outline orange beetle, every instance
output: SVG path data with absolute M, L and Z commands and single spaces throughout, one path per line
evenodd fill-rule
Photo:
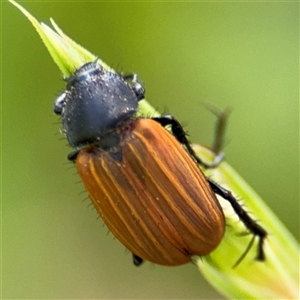
M 137 118 L 138 101 L 144 98 L 144 87 L 137 81 L 136 76 L 126 77 L 104 70 L 96 61 L 82 65 L 67 81 L 66 91 L 55 101 L 54 111 L 62 117 L 63 130 L 70 144 L 76 150 L 69 155 L 69 159 L 75 162 L 77 170 L 94 205 L 106 225 L 118 240 L 133 253 L 134 264 L 138 266 L 145 260 L 161 265 L 174 266 L 190 262 L 193 255 L 205 256 L 215 249 L 223 238 L 225 227 L 224 215 L 215 193 L 220 195 L 231 203 L 234 210 L 251 233 L 259 238 L 257 260 L 264 260 L 263 241 L 267 234 L 265 230 L 252 219 L 238 203 L 231 193 L 204 176 L 197 164 L 201 162 L 192 149 L 179 122 L 172 115 L 155 118 Z M 163 127 L 171 125 L 172 134 Z

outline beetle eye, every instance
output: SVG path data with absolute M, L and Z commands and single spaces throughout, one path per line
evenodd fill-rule
M 132 80 L 131 86 L 139 101 L 143 99 L 144 99 L 145 91 L 145 89 L 142 83 L 138 81 L 137 76 L 135 73 Z
M 135 94 L 138 100 L 139 101 L 143 99 L 144 99 L 145 95 L 145 88 L 142 83 L 138 80 L 138 78 L 137 74 L 133 73 L 132 74 L 122 75 L 121 75 L 126 82 L 128 82 Z
M 66 92 L 63 92 L 55 101 L 54 105 L 54 109 L 53 109 L 55 114 L 60 115 L 62 114 L 63 107 L 65 103 L 66 99 Z
M 139 101 L 144 99 L 145 89 L 143 85 L 141 83 L 137 81 L 133 82 L 132 88 L 136 95 Z

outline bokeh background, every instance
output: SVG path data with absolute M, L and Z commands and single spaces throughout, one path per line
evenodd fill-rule
M 120 71 L 137 72 L 146 86 L 148 100 L 161 111 L 169 111 L 185 124 L 193 142 L 210 145 L 213 136 L 214 116 L 203 107 L 203 102 L 209 102 L 221 108 L 232 107 L 225 151 L 227 160 L 254 188 L 297 238 L 299 231 L 299 3 L 285 2 L 243 2 L 154 3 L 114 2 L 24 2 L 24 7 L 40 20 L 49 24 L 49 17 L 53 18 L 68 35 Z M 10 299 L 92 299 L 223 299 L 205 281 L 192 264 L 174 268 L 161 267 L 146 263 L 140 268 L 133 267 L 130 254 L 109 234 L 89 202 L 73 166 L 65 160 L 69 149 L 59 132 L 58 119 L 52 112 L 54 98 L 65 88 L 60 73 L 29 21 L 11 4 L 2 2 L 2 206 L 2 219 L 3 299 Z

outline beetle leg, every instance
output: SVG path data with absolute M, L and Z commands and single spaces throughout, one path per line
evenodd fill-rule
M 218 155 L 213 163 L 206 163 L 201 160 L 197 155 L 191 146 L 186 136 L 186 134 L 180 122 L 170 115 L 164 115 L 166 116 L 158 117 L 153 117 L 152 119 L 157 122 L 161 124 L 164 128 L 165 127 L 169 125 L 171 126 L 171 130 L 173 134 L 178 141 L 180 143 L 185 146 L 188 152 L 197 163 L 203 165 L 204 167 L 211 168 L 215 167 L 219 164 L 223 157 L 223 155 L 220 156 Z
M 213 162 L 209 163 L 205 163 L 199 159 L 199 158 L 195 153 L 186 137 L 186 134 L 183 129 L 180 123 L 171 115 L 167 115 L 162 117 L 154 118 L 153 119 L 158 122 L 163 126 L 171 125 L 172 130 L 174 135 L 180 143 L 184 144 L 191 156 L 195 159 L 197 163 L 202 165 L 207 168 L 212 168 L 217 167 L 224 158 L 224 154 L 221 152 L 223 147 L 226 127 L 228 122 L 228 118 L 231 112 L 231 108 L 226 108 L 224 111 L 212 105 L 207 103 L 205 104 L 206 108 L 210 110 L 217 117 L 217 121 L 215 127 L 215 136 L 213 144 L 211 149 L 216 155 Z M 161 120 L 162 118 L 166 118 L 166 120 Z
M 245 211 L 232 194 L 232 193 L 211 180 L 211 179 L 207 178 L 208 183 L 214 192 L 226 200 L 229 201 L 233 209 L 245 226 L 254 236 L 246 250 L 246 251 L 242 256 L 237 262 L 235 266 L 240 262 L 249 250 L 254 240 L 255 236 L 259 237 L 258 249 L 256 259 L 264 262 L 265 258 L 264 250 L 263 248 L 264 240 L 267 236 L 267 231 L 262 227 L 254 220 L 250 217 L 248 213 Z
M 139 266 L 143 263 L 143 259 L 136 255 L 137 254 L 132 253 L 133 257 L 133 262 L 135 266 Z
M 67 159 L 73 162 L 75 162 L 78 155 L 81 149 L 77 149 L 73 151 L 68 154 Z
M 224 110 L 222 110 L 209 103 L 204 103 L 205 107 L 217 117 L 216 123 L 215 126 L 215 132 L 213 144 L 211 148 L 211 149 L 217 156 L 217 157 L 222 154 L 221 152 L 224 146 L 224 142 L 225 134 L 229 116 L 232 110 L 228 107 Z

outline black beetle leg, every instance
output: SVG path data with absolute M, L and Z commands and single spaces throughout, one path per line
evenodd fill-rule
M 77 149 L 73 151 L 68 154 L 67 159 L 73 162 L 75 162 L 78 155 L 81 150 L 82 149 Z
M 205 104 L 206 108 L 216 115 L 217 119 L 215 130 L 215 136 L 213 144 L 211 149 L 216 155 L 213 162 L 209 163 L 205 163 L 201 161 L 194 151 L 186 137 L 186 134 L 183 129 L 180 123 L 172 116 L 168 115 L 162 117 L 152 118 L 163 126 L 171 125 L 172 132 L 179 142 L 185 146 L 190 154 L 195 160 L 197 163 L 202 165 L 207 168 L 214 168 L 218 166 L 224 158 L 224 154 L 221 152 L 223 147 L 226 127 L 228 122 L 228 118 L 231 112 L 231 108 L 226 108 L 224 111 L 209 104 Z
M 241 206 L 231 192 L 218 185 L 218 184 L 212 181 L 211 179 L 207 178 L 208 183 L 214 192 L 226 200 L 230 203 L 233 209 L 248 230 L 253 234 L 254 238 L 257 236 L 259 237 L 258 249 L 256 259 L 264 262 L 265 258 L 264 250 L 263 248 L 264 240 L 267 236 L 267 231 L 251 218 L 247 212 Z M 246 254 L 251 247 L 248 247 L 246 251 L 238 261 L 235 265 L 236 267 Z M 249 246 L 250 246 L 251 246 L 254 240 L 252 239 Z
M 190 155 L 192 156 L 197 163 L 203 165 L 204 167 L 211 168 L 216 166 L 215 161 L 211 164 L 204 163 L 196 154 L 192 147 L 191 146 L 186 136 L 186 134 L 182 126 L 173 116 L 169 115 L 164 115 L 166 116 L 158 117 L 153 117 L 152 119 L 157 122 L 161 124 L 164 128 L 165 127 L 169 125 L 171 126 L 171 130 L 173 134 L 178 141 L 180 143 L 185 146 Z M 216 158 L 218 159 L 217 163 L 220 163 L 220 159 Z
M 132 253 L 133 257 L 133 262 L 135 266 L 139 266 L 143 263 L 143 259 L 136 255 L 137 254 Z

